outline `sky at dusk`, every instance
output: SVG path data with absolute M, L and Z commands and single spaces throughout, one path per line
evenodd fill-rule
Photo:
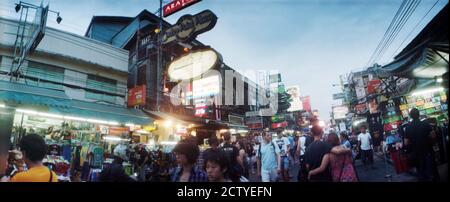
M 332 104 L 340 104 L 332 99 L 332 94 L 339 92 L 340 88 L 332 85 L 339 83 L 339 75 L 363 69 L 377 46 L 402 2 L 401 0 L 203 0 L 203 1 L 167 18 L 168 22 L 175 23 L 179 17 L 185 14 L 195 14 L 209 8 L 219 17 L 214 29 L 197 37 L 199 41 L 216 49 L 223 57 L 225 63 L 236 70 L 243 72 L 251 70 L 276 70 L 281 73 L 283 82 L 286 86 L 299 85 L 301 96 L 311 95 L 311 104 L 313 109 L 318 109 L 321 119 L 328 119 Z M 49 15 L 48 26 L 82 35 L 84 35 L 92 16 L 125 16 L 134 17 L 144 9 L 155 12 L 159 5 L 159 0 L 79 0 L 75 1 L 63 0 L 43 0 L 44 4 L 50 3 L 50 9 L 60 12 L 63 20 L 59 26 L 56 22 L 54 13 Z M 389 63 L 398 52 L 411 41 L 434 16 L 447 4 L 447 0 L 422 0 L 395 40 L 378 63 L 382 65 Z M 1 0 L 0 5 L 0 17 L 18 18 L 19 14 L 14 12 L 14 3 L 20 2 L 12 0 Z M 40 4 L 41 0 L 25 0 L 26 2 Z M 425 16 L 426 12 L 437 2 L 432 10 Z

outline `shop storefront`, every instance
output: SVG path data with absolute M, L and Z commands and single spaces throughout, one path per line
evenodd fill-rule
M 56 172 L 60 181 L 71 181 L 74 177 L 81 181 L 96 181 L 104 163 L 112 162 L 109 158 L 117 144 L 139 143 L 148 139 L 144 138 L 131 142 L 133 136 L 147 134 L 143 127 L 152 125 L 152 120 L 137 110 L 121 107 L 75 100 L 68 98 L 65 92 L 12 83 L 0 83 L 0 106 L 3 111 L 8 110 L 11 115 L 8 121 L 2 120 L 2 124 L 7 122 L 11 124 L 10 139 L 16 149 L 21 138 L 29 134 L 36 134 L 44 137 L 49 149 L 44 162 Z M 132 170 L 131 163 L 126 169 L 131 176 Z

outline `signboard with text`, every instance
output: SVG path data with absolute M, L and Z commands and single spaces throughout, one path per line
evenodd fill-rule
M 263 128 L 263 121 L 261 116 L 256 116 L 254 117 L 246 117 L 245 122 L 246 126 L 251 129 L 258 129 Z
M 192 41 L 196 36 L 200 34 L 208 31 L 212 29 L 215 25 L 217 21 L 217 16 L 213 12 L 209 10 L 205 10 L 195 15 L 184 15 L 178 20 L 176 24 L 165 30 L 162 36 L 162 40 L 163 44 L 166 44 L 175 41 L 180 42 L 184 42 L 186 43 Z
M 291 86 L 286 88 L 286 92 L 291 95 L 291 97 L 292 101 L 290 103 L 291 105 L 289 109 L 286 110 L 289 112 L 298 111 L 303 110 L 303 106 L 301 101 L 300 98 L 300 93 L 299 86 Z
M 302 97 L 301 99 L 303 106 L 303 110 L 308 111 L 310 112 L 311 110 L 310 100 L 310 96 L 305 96 L 307 97 Z
M 163 17 L 167 17 L 183 9 L 188 7 L 201 1 L 202 0 L 174 0 L 167 4 L 168 5 L 163 6 Z
M 333 107 L 333 118 L 336 119 L 345 119 L 348 112 L 348 107 L 346 106 L 337 106 Z
M 381 81 L 377 79 L 373 80 L 371 80 L 368 82 L 367 89 L 368 94 L 377 93 L 379 88 L 381 84 Z
M 144 105 L 146 101 L 146 85 L 140 85 L 142 86 L 137 86 L 131 89 L 129 89 L 128 94 L 128 107 L 132 107 L 137 106 Z

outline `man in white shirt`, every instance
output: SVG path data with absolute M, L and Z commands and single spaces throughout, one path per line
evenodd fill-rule
M 360 133 L 358 136 L 358 149 L 360 149 L 361 154 L 361 158 L 365 167 L 369 165 L 370 164 L 373 169 L 373 158 L 372 143 L 372 139 L 369 133 L 367 133 L 366 128 L 365 126 L 361 126 L 360 129 Z
M 277 136 L 273 141 L 278 147 L 280 151 L 281 165 L 281 176 L 285 182 L 289 182 L 289 159 L 290 143 L 287 137 L 283 136 L 282 131 L 283 130 L 278 130 L 277 132 Z

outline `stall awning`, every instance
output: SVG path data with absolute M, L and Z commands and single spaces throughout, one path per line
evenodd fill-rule
M 122 124 L 126 124 L 128 123 L 132 124 L 145 125 L 152 124 L 154 120 L 146 116 L 142 111 L 135 109 L 130 109 L 123 107 L 86 102 L 82 101 L 72 100 L 72 104 L 71 108 L 67 109 L 53 108 L 50 110 L 58 113 L 71 114 L 76 115 L 82 117 L 89 117 L 95 119 L 111 121 L 117 122 Z
M 11 105 L 43 105 L 53 107 L 60 107 L 67 108 L 71 106 L 70 100 L 68 96 L 62 91 L 48 89 L 32 86 L 21 84 L 4 81 L 0 81 L 0 101 L 7 103 Z
M 206 119 L 195 117 L 191 116 L 193 117 L 183 116 L 178 114 L 174 114 L 163 112 L 154 111 L 146 110 L 144 108 L 143 112 L 144 112 L 149 116 L 154 119 L 165 120 L 172 120 L 179 123 L 187 125 L 190 124 L 203 124 L 207 123 L 206 120 Z
M 449 64 L 448 65 L 449 56 L 448 25 L 448 5 L 446 5 L 425 27 L 398 55 L 396 55 L 394 61 L 378 69 L 378 76 L 383 77 L 396 76 L 410 78 L 432 78 L 443 75 L 448 72 Z
M 0 81 L 0 101 L 5 103 L 14 107 L 30 109 L 30 106 L 36 105 L 45 106 L 46 111 L 41 111 L 48 113 L 67 116 L 72 116 L 81 118 L 92 119 L 114 122 L 121 124 L 125 124 L 129 123 L 132 124 L 145 125 L 153 123 L 153 120 L 147 116 L 141 111 L 136 109 L 129 109 L 124 107 L 88 102 L 70 99 L 63 91 L 42 88 L 20 84 Z

